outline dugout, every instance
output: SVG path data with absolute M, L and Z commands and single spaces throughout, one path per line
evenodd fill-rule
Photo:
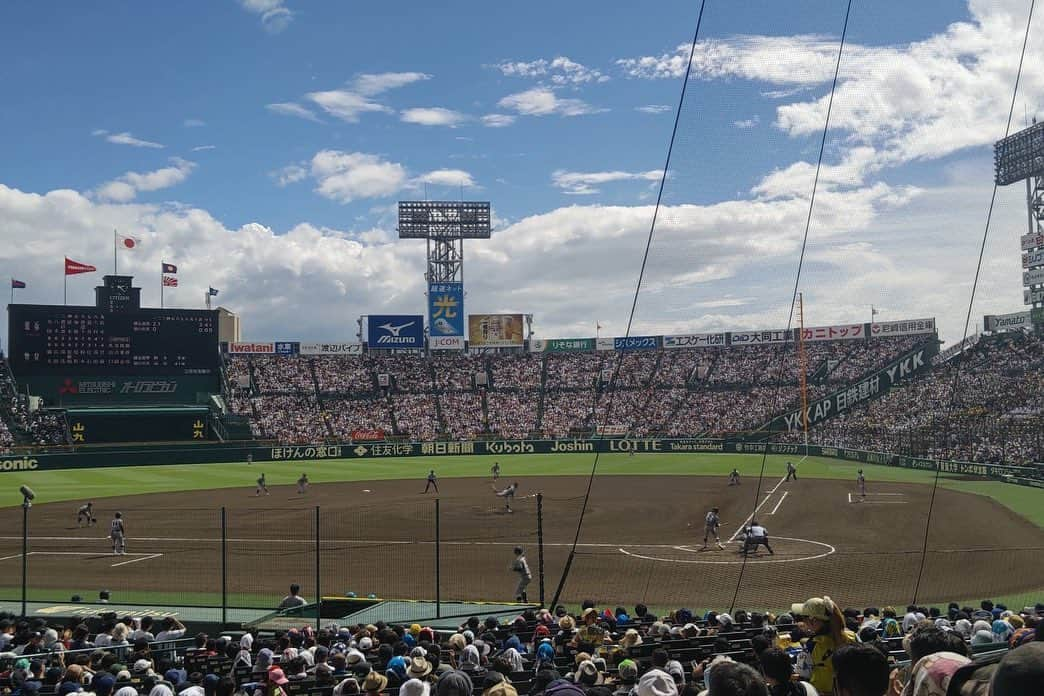
M 67 418 L 73 445 L 124 442 L 193 441 L 206 441 L 212 438 L 212 418 L 210 409 L 206 406 L 184 405 L 155 405 L 143 406 L 80 407 L 67 409 Z

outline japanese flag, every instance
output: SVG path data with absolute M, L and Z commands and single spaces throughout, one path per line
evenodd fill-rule
M 141 239 L 133 236 L 118 234 L 117 237 L 117 242 L 119 247 L 125 250 L 136 250 L 141 244 Z

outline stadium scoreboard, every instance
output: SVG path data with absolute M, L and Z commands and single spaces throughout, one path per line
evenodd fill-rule
M 141 308 L 133 301 L 127 303 L 113 302 L 110 293 L 99 292 L 97 306 L 10 305 L 9 310 L 10 361 L 13 372 L 18 376 L 45 375 L 149 375 L 166 376 L 211 375 L 220 374 L 217 312 L 212 310 Z

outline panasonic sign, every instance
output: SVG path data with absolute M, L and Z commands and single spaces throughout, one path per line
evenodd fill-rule
M 0 459 L 0 471 L 19 471 L 34 470 L 38 468 L 39 464 L 38 460 L 34 458 L 23 457 L 12 459 Z

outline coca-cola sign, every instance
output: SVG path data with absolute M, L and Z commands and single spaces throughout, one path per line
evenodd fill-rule
M 351 439 L 356 442 L 365 441 L 383 441 L 385 437 L 384 431 L 380 429 L 356 429 L 351 432 Z

